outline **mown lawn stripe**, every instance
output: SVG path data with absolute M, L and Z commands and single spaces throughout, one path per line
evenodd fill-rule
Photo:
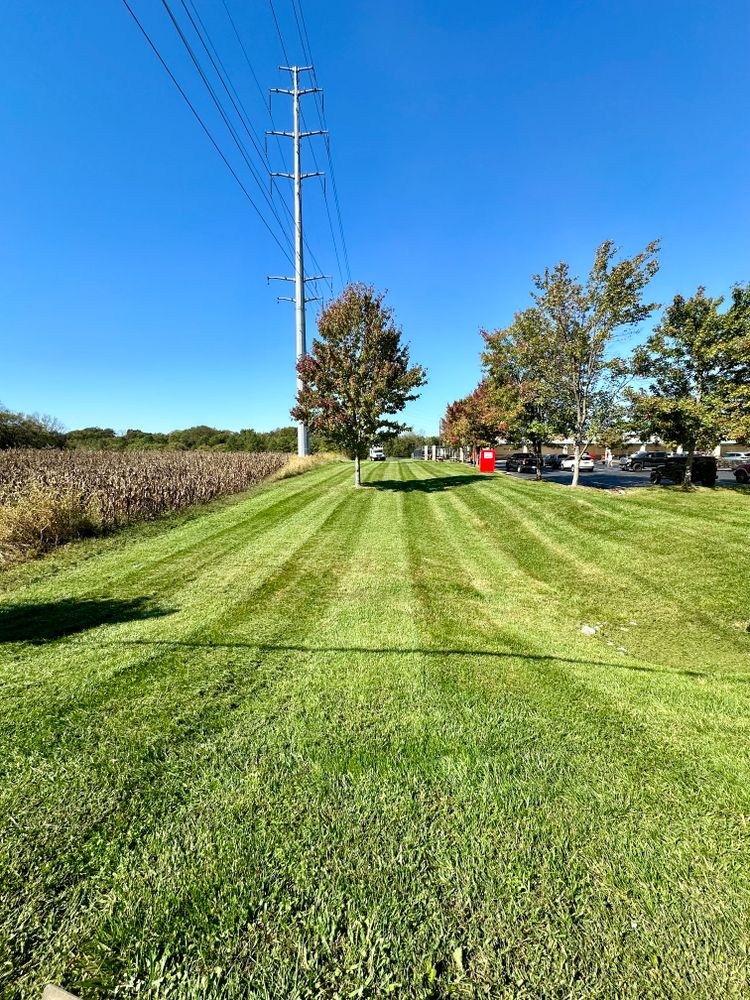
M 57 980 L 89 1000 L 133 996 L 203 1000 L 361 996 L 557 998 L 742 997 L 747 984 L 749 722 L 749 637 L 730 622 L 743 600 L 729 536 L 735 520 L 722 496 L 714 520 L 707 500 L 698 500 L 714 547 L 709 594 L 670 551 L 664 532 L 696 533 L 692 507 L 664 492 L 636 503 L 487 476 L 461 466 L 405 461 L 364 464 L 365 488 L 354 490 L 350 465 L 312 472 L 174 527 L 150 528 L 128 546 L 105 539 L 17 579 L 5 601 L 139 597 L 179 610 L 165 617 L 106 624 L 41 645 L 1 643 L 9 771 L 0 788 L 0 992 L 11 1000 L 35 998 L 44 979 Z M 647 549 L 633 564 L 626 533 L 648 513 L 663 564 L 650 567 Z M 634 607 L 653 610 L 649 638 L 623 631 Z M 611 621 L 593 638 L 581 635 L 581 615 L 606 611 Z M 627 637 L 627 655 L 605 644 L 614 635 Z M 732 497 L 747 514 L 748 497 Z

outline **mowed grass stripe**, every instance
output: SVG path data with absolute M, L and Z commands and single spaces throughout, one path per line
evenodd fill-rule
M 238 710 L 243 697 L 257 697 L 260 662 L 244 653 L 237 657 L 235 642 L 229 648 L 233 651 L 230 657 L 223 655 L 227 648 L 204 641 L 194 646 L 190 641 L 183 644 L 157 644 L 157 652 L 139 663 L 153 669 L 156 663 L 162 668 L 157 691 L 152 674 L 144 685 L 144 677 L 132 670 L 128 676 L 132 689 L 126 703 L 112 705 L 115 692 L 96 685 L 96 703 L 77 704 L 78 715 L 87 716 L 100 702 L 108 712 L 86 732 L 74 727 L 78 719 L 67 720 L 74 754 L 60 753 L 59 741 L 42 740 L 57 757 L 44 772 L 37 759 L 32 772 L 38 792 L 53 810 L 62 772 L 69 787 L 77 781 L 73 773 L 93 766 L 98 779 L 99 811 L 84 802 L 79 816 L 68 810 L 66 826 L 58 831 L 61 840 L 49 849 L 78 863 L 90 844 L 95 850 L 102 825 L 114 821 L 132 829 L 139 826 L 139 810 L 130 797 L 133 788 L 154 782 L 159 789 L 157 814 L 146 814 L 147 827 L 161 820 L 163 809 L 167 807 L 176 761 L 186 756 L 193 767 L 202 769 L 207 740 L 218 725 L 232 718 L 225 709 Z M 64 907 L 64 897 L 47 882 L 48 907 Z M 192 647 L 210 655 L 199 662 L 201 669 L 193 676 L 194 662 L 184 651 Z M 28 872 L 18 851 L 12 869 L 20 873 L 19 889 Z M 17 798 L 6 804 L 16 822 L 24 819 Z M 313 529 L 324 545 L 338 534 L 320 531 L 321 524 L 316 522 Z M 296 622 L 301 625 L 306 614 L 316 614 L 320 606 L 299 609 Z M 39 836 L 31 836 L 27 842 L 33 852 L 38 849 Z M 124 741 L 117 740 L 117 726 L 124 723 Z M 267 674 L 271 665 L 267 656 L 260 672 Z M 80 745 L 85 746 L 89 760 L 81 760 Z M 14 786 L 17 791 L 25 787 L 17 775 Z M 195 757 L 195 743 L 202 745 L 201 757 Z M 306 552 L 295 563 L 304 568 Z M 70 831 L 74 829 L 75 849 L 71 849 Z M 345 501 L 345 494 L 336 498 L 339 505 Z M 116 642 L 104 642 L 105 648 L 115 646 Z M 164 717 L 165 706 L 169 712 L 169 722 Z M 187 766 L 184 758 L 178 771 Z M 93 746 L 85 740 L 94 736 Z M 295 557 L 287 555 L 285 565 Z M 333 515 L 328 509 L 325 521 Z
M 269 528 L 299 514 L 307 504 L 319 501 L 325 492 L 324 486 L 335 487 L 344 480 L 348 471 L 344 465 L 334 464 L 317 469 L 314 484 L 302 476 L 252 490 L 247 496 L 219 501 L 202 517 L 196 510 L 161 519 L 157 522 L 129 527 L 111 538 L 82 543 L 77 547 L 83 555 L 94 552 L 96 564 L 93 573 L 87 558 L 81 558 L 77 565 L 65 565 L 67 553 L 47 561 L 52 569 L 61 561 L 63 587 L 82 594 L 87 586 L 94 595 L 116 586 L 122 593 L 164 592 L 172 585 L 180 586 L 215 563 L 220 563 L 244 541 L 263 535 Z M 29 564 L 9 574 L 15 598 L 24 588 L 30 601 L 38 589 L 45 593 L 54 593 L 54 574 L 39 573 L 38 564 Z
M 602 676 L 605 663 L 590 663 L 552 656 L 530 656 L 538 664 L 523 693 L 509 662 L 499 664 L 491 657 L 446 657 L 451 666 L 442 669 L 449 682 L 442 686 L 448 697 L 457 688 L 464 702 L 473 677 L 483 693 L 500 673 L 503 687 L 539 709 L 544 705 L 557 726 L 563 722 L 557 741 L 566 751 L 567 772 L 562 804 L 565 809 L 580 795 L 585 801 L 603 768 L 602 788 L 594 800 L 597 813 L 605 802 L 611 804 L 615 815 L 628 802 L 628 817 L 636 819 L 628 832 L 652 855 L 653 872 L 673 870 L 680 860 L 681 837 L 701 827 L 701 814 L 705 813 L 705 786 L 727 779 L 704 836 L 712 842 L 711 832 L 731 833 L 739 850 L 747 840 L 740 818 L 728 824 L 725 810 L 742 787 L 744 803 L 748 800 L 736 773 L 723 774 L 711 763 L 707 769 L 696 768 L 693 754 L 675 756 L 662 732 L 629 713 L 627 700 L 617 706 L 610 697 L 598 697 L 587 683 L 592 676 Z M 456 632 L 455 623 L 473 623 L 476 629 L 493 620 L 497 631 L 498 615 L 485 605 L 486 597 L 470 587 L 452 587 L 448 603 L 440 586 L 421 589 L 424 605 L 423 618 L 432 624 L 433 642 L 446 649 L 470 645 L 473 636 Z M 719 868 L 724 868 L 724 889 L 731 895 L 731 879 L 739 873 L 735 857 L 715 856 L 702 867 L 686 873 L 679 890 L 666 879 L 655 892 L 646 912 L 651 934 L 661 936 L 665 948 L 676 929 L 673 914 L 688 911 L 709 887 Z M 451 551 L 444 564 L 461 566 L 460 548 L 451 542 L 459 535 L 437 515 L 439 531 L 430 531 L 429 516 L 439 508 L 440 496 L 423 497 L 415 519 L 423 529 L 414 535 L 418 551 L 420 540 L 440 536 Z M 617 826 L 611 838 L 607 826 L 600 825 L 592 844 L 589 835 L 579 849 L 586 857 L 586 865 L 596 864 L 602 876 L 617 840 Z M 660 812 L 666 797 L 673 797 L 681 810 L 680 830 L 671 829 L 665 841 Z M 718 924 L 719 932 L 732 932 L 738 957 L 741 953 L 743 919 L 735 920 L 730 907 L 723 915 L 727 925 Z M 621 868 L 621 852 L 615 852 L 617 862 L 608 873 L 609 891 L 625 903 L 624 893 L 614 891 L 626 878 Z M 651 776 L 640 803 L 633 802 L 633 787 L 644 773 Z M 417 551 L 415 562 L 421 566 L 434 553 L 427 544 L 423 552 Z M 688 892 L 682 911 L 669 895 Z M 654 961 L 662 950 L 654 946 L 644 958 Z M 702 958 L 709 959 L 717 937 L 713 936 Z M 583 757 L 576 774 L 570 773 L 570 762 Z M 624 683 L 640 676 L 618 671 Z M 604 739 L 609 750 L 604 758 L 598 748 Z M 554 809 L 552 796 L 545 795 L 547 809 Z M 479 732 L 492 732 L 492 726 L 479 726 Z M 608 956 L 608 961 L 617 964 L 619 955 Z M 657 805 L 656 822 L 649 812 Z M 747 755 L 741 765 L 747 775 Z M 471 578 L 478 576 L 476 570 L 467 574 Z
M 655 630 L 663 627 L 675 633 L 668 643 L 660 644 L 663 651 L 673 648 L 677 639 L 681 660 L 700 658 L 709 638 L 719 649 L 711 649 L 714 661 L 717 652 L 725 654 L 727 665 L 736 662 L 736 637 L 726 624 L 740 624 L 747 613 L 747 584 L 733 548 L 728 544 L 723 551 L 707 544 L 692 552 L 681 535 L 664 527 L 655 516 L 647 527 L 639 522 L 640 539 L 629 540 L 625 548 L 613 538 L 599 536 L 597 552 L 596 525 L 570 523 L 576 515 L 577 505 L 541 529 L 534 524 L 535 510 L 521 493 L 538 489 L 536 484 L 514 483 L 510 490 L 503 479 L 492 488 L 467 492 L 455 491 L 452 497 L 454 504 L 466 506 L 476 518 L 477 529 L 543 587 L 564 593 L 565 602 L 556 612 L 570 622 L 603 621 L 613 626 L 616 647 L 637 637 L 641 641 L 661 637 Z M 626 616 L 612 617 L 613 609 L 621 607 L 624 595 L 630 606 Z M 620 497 L 603 497 L 601 503 L 623 503 Z M 701 584 L 701 602 L 695 603 L 696 582 Z M 538 493 L 538 506 L 545 504 L 544 494 Z M 596 536 L 593 546 L 586 544 L 592 532 Z M 652 645 L 647 654 L 651 658 L 658 648 Z M 639 624 L 631 629 L 632 619 Z
M 305 475 L 297 511 L 281 505 L 261 531 L 249 508 L 246 531 L 239 530 L 238 506 L 267 503 L 263 494 L 211 514 L 204 552 L 197 519 L 183 528 L 202 570 L 188 581 L 190 560 L 175 560 L 173 579 L 159 569 L 151 597 L 180 610 L 169 617 L 99 627 L 41 647 L 6 646 L 6 672 L 15 677 L 39 656 L 49 657 L 50 687 L 68 682 L 82 700 L 74 728 L 36 717 L 53 737 L 23 763 L 24 692 L 18 688 L 17 761 L 26 780 L 2 783 L 0 862 L 10 876 L 0 888 L 0 991 L 12 998 L 36 996 L 45 977 L 96 1000 L 115 995 L 192 998 L 385 996 L 612 997 L 744 996 L 746 981 L 748 761 L 736 747 L 747 727 L 746 668 L 726 662 L 731 643 L 746 656 L 750 640 L 721 615 L 703 653 L 710 677 L 689 662 L 680 673 L 683 639 L 665 630 L 660 656 L 632 657 L 583 636 L 572 612 L 608 603 L 613 622 L 622 622 L 640 600 L 647 559 L 608 584 L 600 553 L 625 566 L 607 516 L 589 525 L 580 505 L 630 502 L 477 475 L 463 467 L 390 461 L 365 467 L 366 489 L 353 490 L 350 468 Z M 159 665 L 106 692 L 108 673 L 69 655 L 84 646 L 105 663 L 119 645 L 139 644 Z M 41 599 L 88 592 L 98 576 L 90 545 L 84 562 L 34 577 Z M 101 545 L 107 581 L 98 594 L 115 597 L 118 573 L 129 574 L 128 554 Z M 737 579 L 722 526 L 714 525 L 716 570 Z M 688 576 L 697 620 L 722 603 Z M 136 543 L 147 560 L 168 556 L 166 530 Z M 656 493 L 654 528 L 681 523 L 665 494 Z M 598 578 L 596 599 L 574 562 L 586 558 L 587 538 Z M 550 532 L 558 557 L 540 558 L 539 531 Z M 678 563 L 653 569 L 659 587 Z M 668 612 L 685 614 L 681 596 Z M 689 645 L 701 631 L 688 623 Z

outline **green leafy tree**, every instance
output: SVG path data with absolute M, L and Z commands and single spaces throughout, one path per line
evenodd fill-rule
M 554 382 L 545 376 L 548 348 L 545 323 L 538 310 L 531 308 L 517 314 L 509 327 L 489 333 L 483 332 L 485 347 L 482 357 L 490 395 L 489 404 L 494 411 L 494 421 L 503 437 L 517 444 L 530 445 L 537 460 L 536 479 L 542 479 L 542 447 L 553 440 L 564 422 L 564 415 Z
M 65 436 L 58 421 L 48 416 L 32 415 L 10 411 L 0 404 L 0 449 L 15 448 L 59 448 L 64 446 Z
M 632 370 L 636 376 L 648 380 L 647 388 L 628 390 L 634 425 L 645 434 L 657 436 L 667 443 L 683 446 L 687 456 L 682 488 L 691 490 L 693 459 L 697 450 L 714 448 L 723 438 L 742 435 L 747 429 L 748 389 L 747 377 L 750 373 L 750 305 L 747 289 L 736 289 L 731 308 L 723 315 L 719 310 L 724 298 L 710 298 L 702 286 L 688 300 L 677 294 L 646 343 L 633 351 Z
M 628 377 L 627 365 L 610 354 L 611 343 L 619 330 L 631 327 L 647 318 L 659 305 L 642 301 L 645 288 L 658 269 L 658 241 L 652 242 L 636 256 L 615 262 L 618 250 L 611 241 L 605 241 L 596 251 L 593 265 L 585 284 L 573 276 L 564 262 L 534 278 L 536 290 L 533 297 L 547 344 L 546 357 L 540 360 L 539 380 L 544 382 L 547 391 L 558 400 L 574 445 L 573 486 L 579 483 L 580 458 L 595 438 L 609 428 L 611 418 Z
M 116 450 L 122 447 L 122 439 L 118 437 L 112 428 L 88 427 L 68 432 L 66 439 L 67 448 L 94 450 Z
M 750 282 L 744 285 L 738 284 L 732 289 L 732 302 L 724 317 L 725 335 L 720 353 L 723 368 L 726 373 L 726 401 L 731 437 L 750 443 Z
M 287 426 L 289 427 L 277 428 L 268 432 L 262 432 L 261 437 L 264 451 L 273 452 L 283 452 L 296 454 L 298 445 L 297 438 L 297 430 L 296 426 Z
M 302 384 L 291 417 L 306 422 L 311 431 L 319 433 L 353 457 L 355 465 L 355 485 L 360 486 L 360 463 L 373 443 L 386 441 L 410 428 L 392 418 L 410 401 L 418 397 L 416 390 L 426 383 L 426 371 L 420 366 L 410 366 L 409 347 L 401 342 L 401 331 L 395 324 L 392 309 L 384 304 L 384 295 L 363 284 L 350 284 L 339 297 L 324 307 L 318 322 L 318 336 L 314 339 L 311 352 L 298 363 L 298 371 Z

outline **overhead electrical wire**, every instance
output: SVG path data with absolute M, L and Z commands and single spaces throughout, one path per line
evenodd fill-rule
M 286 48 L 273 0 L 269 0 L 269 3 L 273 19 L 286 65 L 290 67 L 291 63 Z
M 250 159 L 248 152 L 241 140 L 215 92 L 193 49 L 175 16 L 167 0 L 161 1 L 196 69 L 210 95 L 215 106 L 226 126 L 232 138 L 271 211 L 285 236 L 291 249 L 293 245 L 291 239 L 286 232 L 282 221 L 274 204 Z
M 340 280 L 344 285 L 344 276 L 328 198 L 326 185 L 324 183 L 323 189 L 325 209 Z M 312 72 L 313 83 L 316 88 L 318 86 L 311 53 L 304 37 L 299 15 L 294 0 L 292 0 L 292 6 L 303 55 L 307 64 L 313 67 Z M 314 93 L 313 96 L 318 114 L 321 129 L 326 133 L 325 139 L 327 152 L 330 150 L 330 137 L 323 118 L 318 107 L 318 93 Z M 314 150 L 312 150 L 313 161 L 316 171 L 320 170 Z M 307 129 L 304 113 L 302 113 L 302 119 L 303 129 Z M 342 251 L 344 246 L 342 238 Z
M 344 273 L 342 267 L 327 194 L 327 189 L 324 184 L 323 188 L 325 209 L 340 280 L 344 284 Z M 277 13 L 273 0 L 269 0 L 269 5 L 277 34 L 286 65 L 291 65 L 290 59 Z M 310 66 L 314 65 L 309 48 L 305 43 L 297 11 L 293 3 L 293 9 L 296 20 L 304 57 Z M 342 249 L 345 255 L 348 279 L 351 279 L 345 245 L 343 241 L 343 228 L 340 223 L 340 210 L 339 212 L 339 226 L 342 236 Z M 312 157 L 316 171 L 320 169 L 313 147 L 311 148 Z M 326 148 L 330 165 L 332 166 L 330 158 L 330 139 L 326 134 Z M 301 111 L 303 130 L 308 131 L 303 110 Z M 314 67 L 312 71 L 314 85 L 318 87 Z M 326 126 L 319 112 L 322 129 L 327 132 Z M 317 109 L 319 96 L 316 92 L 313 96 Z M 334 179 L 331 169 L 332 188 Z
M 265 150 L 261 146 L 261 140 L 250 121 L 250 117 L 235 88 L 228 72 L 193 1 L 187 0 L 195 16 L 194 20 L 184 0 L 179 0 L 214 69 L 228 95 L 234 109 L 250 138 L 256 151 L 264 163 L 264 169 L 270 170 L 270 163 Z M 225 9 L 242 48 L 246 60 L 262 96 L 263 92 L 230 13 L 228 7 L 224 4 Z M 304 244 L 311 260 L 319 273 L 322 269 L 305 236 Z M 286 200 L 280 195 L 281 202 L 289 218 L 293 220 L 293 213 Z M 283 223 L 274 210 L 274 214 L 283 228 Z M 267 197 L 269 205 L 272 201 L 272 197 Z M 277 144 L 280 138 L 276 136 Z
M 351 281 L 351 274 L 342 217 L 330 144 L 330 134 L 327 127 L 324 102 L 317 92 L 314 96 L 322 129 L 327 131 L 326 150 L 331 179 L 331 187 L 333 192 L 341 242 L 347 272 L 348 280 Z M 304 56 L 313 68 L 312 75 L 314 86 L 318 86 L 317 75 L 315 70 L 308 32 L 301 0 L 291 0 L 294 12 Z
M 151 49 L 211 143 L 265 227 L 289 263 L 293 266 L 293 259 L 287 248 L 285 247 L 242 181 L 203 119 L 169 67 L 158 48 L 130 5 L 129 0 L 123 0 L 124 5 Z
M 293 265 L 293 242 L 277 210 L 273 197 L 274 185 L 269 194 L 253 163 L 248 149 L 238 134 L 228 107 L 224 106 L 168 1 L 162 0 L 162 4 L 197 72 L 275 221 L 279 227 L 280 233 L 274 229 L 223 150 L 215 136 L 174 74 L 128 0 L 123 0 L 125 7 L 186 104 L 288 262 Z M 233 110 L 265 169 L 270 169 L 267 149 L 253 126 L 249 115 L 193 0 L 179 0 L 185 14 L 228 98 Z M 264 92 L 226 0 L 221 1 L 246 63 L 262 99 Z M 300 0 L 291 0 L 304 57 L 313 65 L 306 26 Z M 350 281 L 351 277 L 329 143 L 327 139 L 326 148 L 337 213 L 341 247 Z M 339 276 L 344 281 L 340 255 L 326 190 L 324 184 L 324 203 Z M 289 56 L 273 0 L 268 1 L 285 62 L 289 66 Z M 315 104 L 322 130 L 326 130 L 323 101 L 315 93 Z M 320 274 L 322 270 L 306 238 L 304 244 L 312 262 Z M 281 203 L 289 217 L 293 218 L 292 210 L 276 186 Z M 310 147 L 316 171 L 318 166 L 315 149 Z M 275 126 L 270 106 L 266 106 L 271 122 Z M 313 68 L 312 79 L 317 88 L 317 79 Z M 308 130 L 302 114 L 303 130 Z M 276 140 L 281 154 L 280 140 L 277 135 Z
M 255 83 L 264 106 L 266 106 L 271 123 L 275 126 L 271 112 L 270 106 L 266 104 L 266 93 L 261 85 L 241 36 L 226 0 L 222 0 L 222 4 L 241 50 L 249 70 Z M 275 135 L 276 144 L 280 154 L 282 153 L 280 138 Z

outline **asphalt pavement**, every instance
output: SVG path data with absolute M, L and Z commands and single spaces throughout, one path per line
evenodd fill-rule
M 616 465 L 609 468 L 603 464 L 597 463 L 594 470 L 590 472 L 580 471 L 580 485 L 594 486 L 605 489 L 642 487 L 650 485 L 650 470 L 639 472 L 627 472 L 622 470 Z M 563 484 L 570 484 L 572 477 L 572 471 L 544 469 L 543 474 L 544 480 Z M 719 470 L 717 486 L 731 486 L 736 485 L 732 472 L 727 470 Z M 496 466 L 496 471 L 521 479 L 534 479 L 534 473 L 505 472 L 504 462 L 497 461 Z

